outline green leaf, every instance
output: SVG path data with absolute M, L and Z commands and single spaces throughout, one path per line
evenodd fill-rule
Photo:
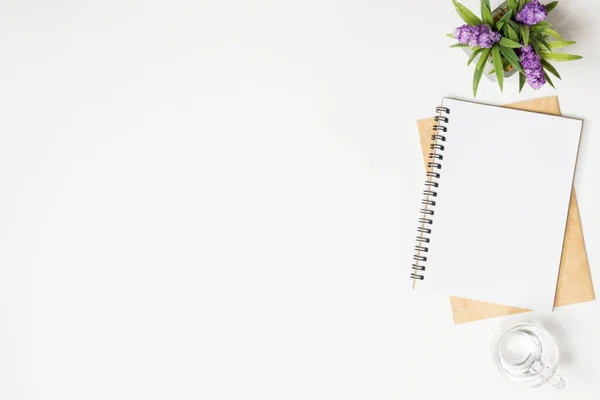
M 539 43 L 545 47 L 546 47 L 547 50 L 551 52 L 552 50 L 550 44 L 544 39 L 545 38 L 539 37 L 538 38 Z
M 515 41 L 502 37 L 500 40 L 499 44 L 506 47 L 515 48 L 521 48 L 522 46 L 521 44 Z
M 457 12 L 459 15 L 467 24 L 472 25 L 479 25 L 483 23 L 481 20 L 466 7 L 460 3 L 455 0 L 453 0 L 453 3 Z
M 503 83 L 504 73 L 502 59 L 500 52 L 499 45 L 494 45 L 492 48 L 492 57 L 495 71 L 499 86 L 500 86 L 501 91 L 503 91 Z
M 471 64 L 475 57 L 481 53 L 484 50 L 480 48 L 472 52 L 468 59 L 467 66 Z
M 523 88 L 526 81 L 526 77 L 523 73 L 519 73 L 519 93 L 521 92 Z
M 546 72 L 544 72 L 544 76 L 546 80 L 552 87 L 553 88 L 555 89 L 555 87 L 552 81 Z
M 542 31 L 542 30 L 551 26 L 551 24 L 547 22 L 543 21 L 542 21 L 530 27 L 531 32 L 535 32 Z
M 485 48 L 487 49 L 484 49 L 480 57 L 476 66 L 476 69 L 483 69 L 483 67 L 488 59 L 491 49 L 489 48 Z
M 512 20 L 509 20 L 508 23 L 511 26 L 515 33 L 518 33 L 520 30 L 519 24 L 518 24 Z
M 509 21 L 512 16 L 513 12 L 512 10 L 509 10 L 506 14 L 502 16 L 502 18 L 498 21 L 497 25 L 497 29 L 500 30 L 501 28 L 502 27 L 498 25 L 500 24 L 504 25 L 507 21 Z
M 516 1 L 514 0 L 508 0 L 508 2 L 509 10 L 511 11 L 515 9 L 516 9 Z
M 561 41 L 565 40 L 555 31 L 555 30 L 548 27 L 543 29 L 543 33 L 544 33 L 557 39 Z
M 549 3 L 546 5 L 546 9 L 548 13 L 552 11 L 558 4 L 560 2 L 556 1 L 552 1 L 554 2 Z
M 539 42 L 536 35 L 531 35 L 530 38 L 531 45 L 532 45 L 536 53 L 539 54 L 540 50 L 539 46 Z
M 452 33 L 448 33 L 444 36 L 451 38 L 455 39 L 454 38 L 454 35 Z
M 543 59 L 542 58 L 541 63 L 544 68 L 545 69 L 551 73 L 559 79 L 561 79 L 561 78 L 557 70 L 547 61 Z
M 465 47 L 470 47 L 466 44 L 465 44 L 458 43 L 454 44 L 448 47 L 451 47 L 449 48 Z
M 509 27 L 508 23 L 504 23 L 503 28 L 501 34 L 502 37 L 509 37 Z
M 512 17 L 513 13 L 513 11 L 512 10 L 508 10 L 498 21 L 499 22 L 505 22 L 511 19 L 509 18 Z
M 476 97 L 477 92 L 478 88 L 483 72 L 483 68 L 476 68 L 474 72 L 473 83 L 473 96 Z
M 494 23 L 491 11 L 489 7 L 483 4 L 482 5 L 482 17 L 484 22 L 492 27 L 494 26 Z M 484 0 L 482 0 L 483 3 Z
M 512 25 L 512 21 L 508 21 L 506 26 L 507 28 L 507 32 L 510 39 L 516 42 L 518 42 L 518 35 Z
M 500 51 L 501 53 L 519 72 L 524 73 L 524 71 L 520 63 L 519 58 L 516 54 L 512 48 L 504 47 L 505 46 L 500 46 Z
M 552 50 L 566 47 L 570 46 L 576 43 L 576 41 L 552 41 L 548 42 L 550 47 Z
M 484 23 L 489 24 L 485 17 L 486 12 L 485 9 L 489 10 L 492 10 L 491 9 L 490 0 L 481 0 L 481 2 L 480 6 L 482 19 L 484 22 Z M 491 11 L 490 11 L 490 15 L 491 13 Z
M 569 61 L 581 59 L 583 58 L 582 56 L 563 53 L 551 52 L 546 52 L 542 51 L 541 53 L 540 51 L 540 55 L 544 60 L 551 61 Z
M 521 36 L 523 39 L 524 46 L 528 46 L 529 40 L 529 36 L 530 34 L 529 30 L 529 26 L 525 25 L 520 25 Z

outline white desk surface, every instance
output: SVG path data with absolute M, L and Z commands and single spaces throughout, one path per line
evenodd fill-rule
M 411 292 L 408 277 L 423 176 L 415 119 L 429 117 L 443 95 L 470 99 L 472 75 L 461 49 L 449 49 L 445 34 L 461 23 L 450 1 L 255 1 L 129 0 L 52 2 L 31 0 L 5 2 L 0 7 L 0 183 L 0 398 L 5 399 L 324 399 L 596 399 L 600 389 L 600 302 L 565 307 L 553 312 L 453 326 L 447 299 Z M 576 183 L 592 272 L 600 291 L 600 116 L 599 93 L 600 2 L 590 0 L 563 0 L 550 18 L 565 37 L 579 41 L 571 50 L 586 57 L 580 62 L 556 64 L 563 78 L 556 89 L 517 91 L 517 78 L 506 82 L 503 95 L 492 82 L 482 81 L 478 100 L 494 104 L 559 94 L 563 114 L 585 119 Z M 496 328 L 517 319 L 540 318 L 558 337 L 564 356 L 560 371 L 569 385 L 562 393 L 547 386 L 534 391 L 510 387 L 495 373 L 489 357 L 489 341 Z M 479 0 L 464 0 L 466 5 L 478 11 Z

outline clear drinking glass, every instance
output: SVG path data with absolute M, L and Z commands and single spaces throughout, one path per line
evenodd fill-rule
M 556 342 L 550 333 L 541 327 L 530 323 L 518 323 L 507 327 L 500 331 L 494 341 L 493 356 L 495 363 L 501 375 L 508 381 L 519 386 L 536 387 L 549 383 L 557 389 L 565 388 L 565 381 L 556 372 L 559 361 L 559 352 Z

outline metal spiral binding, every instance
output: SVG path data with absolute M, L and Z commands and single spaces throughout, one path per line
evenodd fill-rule
M 434 117 L 436 123 L 433 127 L 434 132 L 431 137 L 433 142 L 429 146 L 430 151 L 428 158 L 425 186 L 421 203 L 424 207 L 420 209 L 419 225 L 416 231 L 420 234 L 416 237 L 415 253 L 413 257 L 414 262 L 411 267 L 413 271 L 410 276 L 413 280 L 425 280 L 424 272 L 426 269 L 427 254 L 429 250 L 430 237 L 429 236 L 432 232 L 433 218 L 435 214 L 436 199 L 438 195 L 437 189 L 440 184 L 439 180 L 441 176 L 442 162 L 444 158 L 443 153 L 445 149 L 446 135 L 448 129 L 444 124 L 449 122 L 449 118 L 450 110 L 445 107 L 436 107 L 436 112 L 439 114 Z

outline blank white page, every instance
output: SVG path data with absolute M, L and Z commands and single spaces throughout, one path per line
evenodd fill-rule
M 443 106 L 449 109 L 446 138 L 441 164 L 439 184 L 434 211 L 432 230 L 423 281 L 417 281 L 416 287 L 427 287 L 453 296 L 536 310 L 552 311 L 582 124 L 579 120 L 471 103 L 452 99 L 444 99 Z

